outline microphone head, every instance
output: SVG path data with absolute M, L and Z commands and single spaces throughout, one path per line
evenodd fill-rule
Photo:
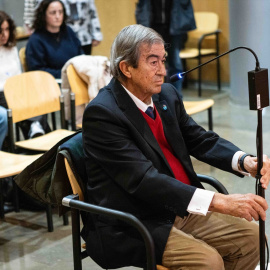
M 176 74 L 171 76 L 170 79 L 171 82 L 175 82 L 183 78 L 181 74 L 182 73 L 178 73 Z

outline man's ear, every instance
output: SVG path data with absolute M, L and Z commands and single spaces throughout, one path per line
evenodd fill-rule
M 130 66 L 125 62 L 127 61 L 122 61 L 119 63 L 119 67 L 121 71 L 127 78 L 131 78 L 131 71 L 130 73 L 131 66 Z

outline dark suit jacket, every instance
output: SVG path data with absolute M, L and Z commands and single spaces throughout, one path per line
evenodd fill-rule
M 152 97 L 162 121 L 166 138 L 173 149 L 176 157 L 181 161 L 192 184 L 191 186 L 186 185 L 175 179 L 173 173 L 147 123 L 138 108 L 117 80 L 113 79 L 109 85 L 102 89 L 94 100 L 86 108 L 83 119 L 83 140 L 88 178 L 87 192 L 89 201 L 98 205 L 128 212 L 138 217 L 150 231 L 155 243 L 157 263 L 161 263 L 162 256 L 168 236 L 176 215 L 183 217 L 187 214 L 187 207 L 197 187 L 202 188 L 193 169 L 190 155 L 211 165 L 232 173 L 231 163 L 234 153 L 240 149 L 211 131 L 207 132 L 201 127 L 186 113 L 182 101 L 173 86 L 169 84 L 163 84 L 161 93 Z M 88 254 L 103 267 L 113 268 L 128 265 L 143 266 L 145 262 L 145 250 L 142 239 L 126 224 L 102 217 L 97 217 L 98 234 L 91 228 L 84 227 L 83 236 L 87 243 Z

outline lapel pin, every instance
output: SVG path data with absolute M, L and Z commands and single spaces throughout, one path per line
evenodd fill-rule
M 162 105 L 164 106 L 162 107 L 165 112 L 167 110 L 167 106 L 166 105 Z

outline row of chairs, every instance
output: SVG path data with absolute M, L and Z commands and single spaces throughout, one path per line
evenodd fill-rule
M 4 93 L 9 109 L 7 110 L 8 120 L 8 130 L 9 152 L 0 151 L 0 179 L 14 176 L 21 172 L 26 167 L 38 158 L 64 137 L 74 133 L 74 131 L 67 130 L 65 126 L 64 107 L 63 98 L 60 89 L 53 76 L 46 72 L 42 71 L 33 71 L 31 72 L 26 72 L 8 79 L 4 87 Z M 47 114 L 54 114 L 60 110 L 60 121 L 58 130 L 55 120 L 53 122 L 53 131 L 42 136 L 36 138 L 25 140 L 20 140 L 19 130 L 16 127 L 16 140 L 14 134 L 14 126 L 21 121 L 37 116 Z M 47 215 L 48 231 L 53 231 L 52 210 L 50 206 L 45 206 Z M 4 219 L 5 208 L 2 193 L 2 185 L 0 185 L 0 217 Z M 18 201 L 16 192 L 15 191 L 14 210 L 19 211 Z M 67 220 L 64 216 L 64 224 L 67 224 Z M 54 115 L 52 119 L 56 120 Z M 17 185 L 13 185 L 15 189 Z M 3 184 L 1 179 L 0 184 Z

